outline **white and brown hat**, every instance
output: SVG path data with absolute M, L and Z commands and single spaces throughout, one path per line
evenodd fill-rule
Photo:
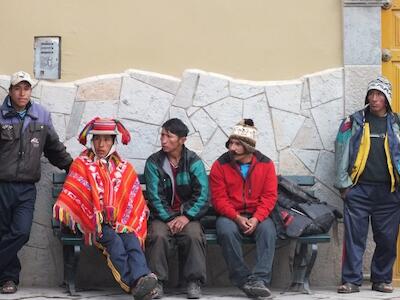
M 229 143 L 231 139 L 236 139 L 240 141 L 242 145 L 246 148 L 247 151 L 251 153 L 255 151 L 256 142 L 257 138 L 258 131 L 256 127 L 255 128 L 254 123 L 252 119 L 244 119 L 239 122 L 239 123 L 235 125 L 231 134 L 229 137 L 228 141 L 226 143 L 226 148 L 229 148 Z
M 368 92 L 371 90 L 376 90 L 381 91 L 385 96 L 389 107 L 391 110 L 392 92 L 392 86 L 389 80 L 386 78 L 382 76 L 378 76 L 377 78 L 369 82 L 367 90 L 366 104 L 368 104 Z

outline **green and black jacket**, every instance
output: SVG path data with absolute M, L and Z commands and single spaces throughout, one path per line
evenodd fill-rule
M 199 220 L 207 211 L 209 207 L 209 195 L 208 178 L 203 163 L 199 157 L 192 151 L 183 146 L 182 152 L 182 156 L 179 163 L 178 172 L 176 178 L 176 190 L 173 189 L 173 180 L 169 174 L 167 165 L 169 164 L 166 154 L 161 150 L 153 154 L 147 159 L 145 167 L 146 189 L 148 204 L 150 208 L 152 217 L 167 222 L 180 215 L 184 215 L 191 220 Z M 171 210 L 171 204 L 175 193 L 177 193 L 181 202 L 181 209 L 179 212 Z

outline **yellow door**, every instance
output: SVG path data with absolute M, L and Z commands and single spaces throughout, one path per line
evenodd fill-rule
M 392 83 L 393 90 L 392 99 L 392 107 L 394 111 L 399 112 L 400 110 L 399 92 L 400 76 L 400 0 L 392 0 L 392 4 L 390 8 L 386 9 L 382 9 L 382 72 Z M 393 271 L 393 284 L 396 286 L 400 286 L 400 238 L 398 238 L 397 245 L 397 257 Z
M 392 83 L 393 88 L 392 103 L 392 107 L 394 111 L 398 112 L 400 111 L 399 90 L 398 88 L 400 83 L 400 0 L 392 0 L 392 5 L 387 9 L 382 9 L 382 72 Z

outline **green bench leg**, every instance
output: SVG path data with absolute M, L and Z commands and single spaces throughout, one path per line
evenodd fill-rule
M 309 278 L 316 259 L 318 248 L 317 244 L 315 243 L 310 244 L 297 241 L 296 244 L 294 255 L 290 257 L 289 263 L 292 276 L 290 286 L 281 293 L 290 292 L 300 292 L 306 294 L 312 294 L 309 284 Z
M 78 296 L 78 294 L 76 294 L 76 286 L 75 281 L 80 254 L 80 246 L 78 245 L 64 245 L 63 247 L 64 265 L 64 282 L 66 286 L 67 290 L 68 293 L 72 296 Z

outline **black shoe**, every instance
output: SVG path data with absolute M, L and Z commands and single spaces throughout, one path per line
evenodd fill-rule
M 152 295 L 153 291 L 156 287 L 158 281 L 156 275 L 152 273 L 151 273 L 139 278 L 134 288 L 132 288 L 132 294 L 135 300 L 148 300 L 152 299 Z
M 202 294 L 201 293 L 201 288 L 198 282 L 196 281 L 190 281 L 187 285 L 187 298 L 190 299 L 198 299 L 200 298 Z
M 250 298 L 263 297 L 269 297 L 271 294 L 270 290 L 265 285 L 262 281 L 248 281 L 239 288 Z

